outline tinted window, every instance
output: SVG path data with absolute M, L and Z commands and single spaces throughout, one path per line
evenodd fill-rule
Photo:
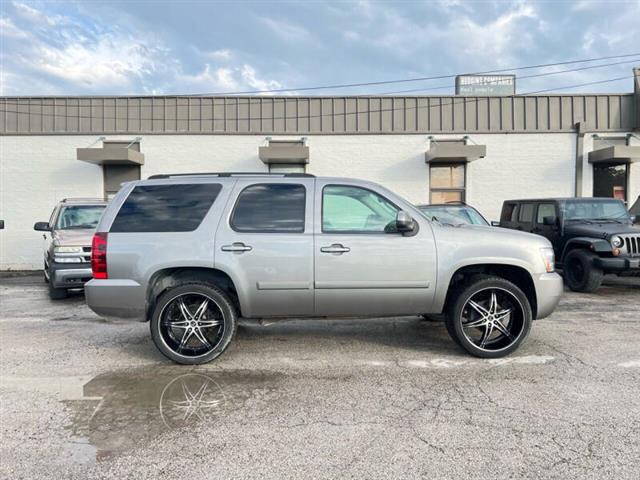
M 383 197 L 372 191 L 357 187 L 335 185 L 325 187 L 323 191 L 322 220 L 322 232 L 350 232 L 383 233 L 388 224 L 395 221 L 398 208 Z
M 537 219 L 537 223 L 542 224 L 544 220 L 544 217 L 556 217 L 555 208 L 554 204 L 540 204 L 538 208 Z
M 512 203 L 507 203 L 509 204 L 504 204 L 500 220 L 504 222 L 508 222 L 515 221 L 515 217 L 514 214 L 516 210 L 516 205 L 518 204 Z
M 221 190 L 221 184 L 181 184 L 177 185 L 147 185 L 135 187 L 124 203 L 115 219 L 110 232 L 182 232 L 195 230 L 200 224 Z
M 533 220 L 533 216 L 534 204 L 530 203 L 526 203 L 521 205 L 519 216 L 519 221 L 522 222 L 530 222 Z
M 231 225 L 234 230 L 241 232 L 268 232 L 287 233 L 304 232 L 306 191 L 304 186 L 296 184 L 257 184 L 245 188 L 238 197 L 231 221 Z

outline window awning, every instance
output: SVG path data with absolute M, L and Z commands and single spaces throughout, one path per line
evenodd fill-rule
M 268 146 L 263 146 L 259 147 L 259 158 L 266 164 L 309 164 L 309 147 L 305 145 L 303 141 L 278 141 L 270 140 Z
M 591 163 L 607 163 L 611 162 L 628 163 L 640 162 L 640 146 L 614 145 L 588 152 L 588 161 Z
M 136 142 L 116 141 L 104 141 L 102 148 L 77 148 L 77 159 L 83 161 L 99 165 L 144 165 L 144 154 L 139 151 L 141 145 Z
M 461 162 L 469 162 L 486 156 L 486 145 L 474 145 L 464 144 L 457 142 L 432 142 L 430 148 L 425 154 L 426 163 Z

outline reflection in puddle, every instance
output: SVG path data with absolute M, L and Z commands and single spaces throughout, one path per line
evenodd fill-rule
M 102 374 L 83 384 L 83 398 L 63 401 L 72 411 L 71 431 L 74 438 L 85 438 L 97 449 L 95 459 L 99 461 L 120 452 L 124 452 L 170 429 L 193 427 L 199 423 L 205 423 L 210 427 L 222 416 L 234 410 L 242 408 L 247 401 L 275 393 L 274 384 L 278 379 L 278 375 L 257 373 L 253 371 L 218 371 L 190 370 L 179 367 L 147 367 L 131 370 Z M 82 446 L 84 442 L 73 442 L 70 449 L 75 450 L 74 445 Z

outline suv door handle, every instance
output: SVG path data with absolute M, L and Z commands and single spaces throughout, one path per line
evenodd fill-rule
M 345 253 L 350 251 L 350 247 L 346 247 L 341 244 L 331 244 L 333 245 L 322 247 L 321 246 L 320 251 L 324 253 L 331 253 L 340 254 Z
M 229 245 L 225 245 L 221 247 L 221 251 L 242 253 L 243 252 L 252 250 L 252 247 L 244 244 L 245 243 L 239 242 L 234 242 L 233 244 Z

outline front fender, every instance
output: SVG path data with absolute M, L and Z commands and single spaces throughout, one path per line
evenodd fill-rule
M 561 261 L 564 262 L 567 253 L 574 248 L 586 248 L 597 253 L 610 253 L 612 249 L 611 245 L 606 239 L 597 239 L 590 237 L 574 237 L 566 243 L 561 256 Z

